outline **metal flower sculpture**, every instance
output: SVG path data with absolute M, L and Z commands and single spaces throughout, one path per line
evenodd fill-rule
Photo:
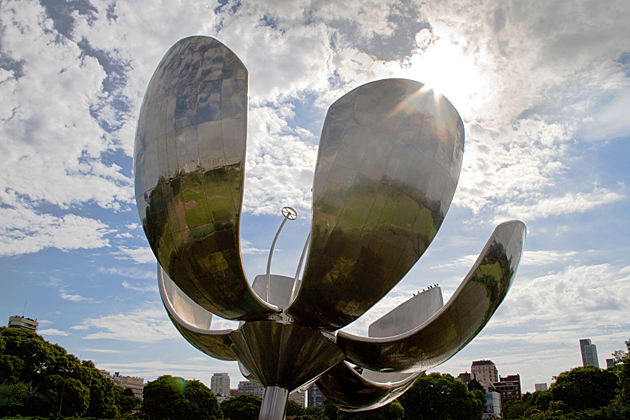
M 521 256 L 526 226 L 517 220 L 501 224 L 495 230 L 468 275 L 445 306 L 439 287 L 416 295 L 371 325 L 368 338 L 337 331 L 365 313 L 395 286 L 423 254 L 435 236 L 453 199 L 460 172 L 464 146 L 464 128 L 460 116 L 447 99 L 413 80 L 391 79 L 372 82 L 350 91 L 330 106 L 324 123 L 314 177 L 312 215 L 309 249 L 302 279 L 269 274 L 258 276 L 250 287 L 241 263 L 239 229 L 243 193 L 247 118 L 248 71 L 236 55 L 216 39 L 196 36 L 181 40 L 168 51 L 152 77 L 142 104 L 135 142 L 134 168 L 137 206 L 148 241 L 159 262 L 158 277 L 162 300 L 174 325 L 191 344 L 214 359 L 238 361 L 243 375 L 265 387 L 260 419 L 282 419 L 289 392 L 309 386 L 314 380 L 327 398 L 343 411 L 362 411 L 382 406 L 405 392 L 422 372 L 451 358 L 480 332 L 506 296 Z M 237 330 L 210 330 L 212 314 L 242 322 Z M 363 367 L 361 375 L 349 363 Z

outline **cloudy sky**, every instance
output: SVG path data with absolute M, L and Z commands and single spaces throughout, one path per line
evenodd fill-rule
M 283 0 L 233 1 L 2 0 L 0 10 L 0 321 L 17 314 L 39 319 L 41 336 L 102 368 L 152 380 L 163 373 L 208 381 L 213 372 L 230 372 L 233 388 L 241 378 L 235 363 L 214 361 L 192 348 L 171 326 L 157 294 L 155 261 L 140 225 L 133 194 L 132 153 L 139 106 L 152 73 L 169 47 L 183 37 L 199 34 L 216 37 L 239 56 L 250 72 L 248 142 L 242 251 L 248 277 L 264 273 L 268 249 L 281 220 L 280 207 L 287 205 L 297 208 L 299 219 L 286 225 L 277 247 L 272 271 L 293 276 L 310 224 L 310 194 L 318 142 L 326 109 L 336 98 L 364 83 L 388 77 L 403 77 L 429 84 L 449 98 L 465 120 L 466 148 L 458 191 L 440 232 L 423 258 L 385 299 L 346 330 L 366 335 L 367 325 L 429 284 L 439 283 L 448 299 L 465 275 L 498 222 L 521 219 L 529 226 L 526 250 L 513 288 L 487 328 L 464 350 L 436 370 L 457 375 L 479 359 L 492 359 L 502 376 L 519 373 L 525 391 L 563 371 L 581 365 L 578 339 L 591 338 L 598 348 L 600 365 L 630 337 L 630 254 L 628 218 L 630 214 L 630 3 L 626 1 L 449 1 Z

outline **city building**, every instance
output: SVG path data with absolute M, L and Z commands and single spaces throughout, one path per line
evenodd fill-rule
M 139 377 L 127 376 L 121 376 L 119 372 L 116 372 L 113 374 L 105 370 L 100 370 L 101 374 L 106 377 L 110 379 L 117 385 L 125 389 L 131 389 L 135 397 L 142 399 L 143 397 L 143 389 L 145 385 L 144 378 Z
M 501 396 L 498 392 L 494 391 L 488 391 L 485 393 L 487 401 L 484 407 L 484 413 L 482 417 L 483 419 L 500 418 L 501 408 Z
M 232 397 L 240 395 L 238 394 L 239 390 L 237 389 L 230 389 L 229 397 Z
M 211 390 L 215 396 L 228 397 L 230 394 L 230 379 L 228 373 L 214 373 L 211 379 Z
M 520 374 L 515 375 L 509 375 L 505 377 L 500 377 L 498 382 L 493 383 L 495 390 L 501 394 L 501 404 L 504 405 L 508 401 L 521 401 L 521 393 Z
M 250 381 L 240 381 L 238 385 L 238 396 L 242 395 L 249 394 L 258 396 L 262 398 L 264 390 L 264 388 L 257 384 Z
M 583 366 L 591 365 L 599 367 L 596 345 L 591 343 L 591 339 L 581 339 L 579 342 L 580 344 Z
M 289 400 L 296 402 L 296 403 L 301 406 L 299 407 L 306 408 L 306 392 L 302 391 L 295 391 L 289 394 Z
M 472 361 L 471 372 L 476 380 L 487 390 L 491 390 L 493 383 L 498 382 L 499 380 L 498 375 L 498 371 L 495 365 L 492 361 L 488 360 L 481 360 L 477 361 Z
M 474 378 L 472 374 L 467 372 L 463 372 L 465 373 L 460 373 L 455 379 L 463 383 L 468 386 L 468 385 Z
M 616 365 L 615 360 L 616 359 L 609 358 L 611 359 L 606 359 L 606 367 L 607 369 L 612 367 Z
M 38 321 L 33 319 L 22 316 L 14 316 L 10 316 L 8 326 L 10 328 L 22 329 L 26 329 L 31 331 L 36 332 L 39 324 Z
M 541 391 L 546 391 L 548 390 L 548 386 L 547 383 L 537 383 L 539 384 L 535 384 L 535 390 L 536 392 Z
M 308 407 L 323 407 L 323 402 L 325 398 L 323 394 L 316 384 L 313 384 L 308 390 Z

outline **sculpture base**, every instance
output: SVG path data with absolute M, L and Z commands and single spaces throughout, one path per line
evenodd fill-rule
M 263 399 L 259 415 L 259 420 L 283 420 L 285 416 L 286 407 L 288 400 L 289 392 L 287 389 L 276 386 L 269 386 L 264 389 Z

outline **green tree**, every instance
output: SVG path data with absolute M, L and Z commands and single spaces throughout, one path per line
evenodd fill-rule
M 199 420 L 215 420 L 223 417 L 219 404 L 215 396 L 205 385 L 198 381 L 186 381 L 181 378 L 166 375 L 158 378 L 154 381 L 148 383 L 144 388 L 142 410 L 148 420 L 192 419 Z
M 224 418 L 231 420 L 257 420 L 260 411 L 262 400 L 260 397 L 252 395 L 246 394 L 224 400 L 221 404 L 221 408 L 223 412 Z
M 398 400 L 395 400 L 385 406 L 372 410 L 357 412 L 345 412 L 338 409 L 331 403 L 328 400 L 324 400 L 324 415 L 330 420 L 399 420 L 403 419 L 404 413 L 403 407 Z
M 129 413 L 132 411 L 141 407 L 142 399 L 136 397 L 131 389 L 123 389 L 122 387 L 116 386 L 117 404 L 120 409 L 120 413 L 123 414 Z
M 6 383 L 0 384 L 0 407 L 5 406 L 22 406 L 31 394 L 32 390 L 30 386 L 21 382 L 10 383 L 4 382 Z
M 456 380 L 449 374 L 432 373 L 432 374 L 420 377 L 413 386 L 404 394 L 398 398 L 404 409 L 404 419 L 417 420 L 479 420 L 483 415 L 483 408 L 486 402 L 485 394 L 479 391 L 468 391 L 466 385 Z
M 625 341 L 626 349 L 625 353 L 619 350 L 614 352 L 613 355 L 615 358 L 616 365 L 614 371 L 618 377 L 619 385 L 618 394 L 616 400 L 618 404 L 626 405 L 630 406 L 630 340 Z
M 36 334 L 27 330 L 1 327 L 0 332 L 0 376 L 10 383 L 20 382 L 31 385 L 32 391 L 28 397 L 28 402 L 20 406 L 0 406 L 0 416 L 16 415 L 45 417 L 60 414 L 64 416 L 80 416 L 85 415 L 98 418 L 112 418 L 119 414 L 113 382 L 102 375 L 90 361 L 81 362 L 78 358 L 69 354 L 60 346 L 51 344 Z
M 290 400 L 287 402 L 286 411 L 286 416 L 301 416 L 306 414 L 306 410 L 300 405 L 294 401 Z
M 562 373 L 555 378 L 557 380 L 551 386 L 549 390 L 551 393 L 554 401 L 563 401 L 565 412 L 579 411 L 589 409 L 593 409 L 607 405 L 615 398 L 616 390 L 618 386 L 618 378 L 614 373 L 590 365 L 585 367 L 579 367 Z
M 473 379 L 468 383 L 467 388 L 469 391 L 478 390 L 483 391 L 485 396 L 485 390 L 481 384 L 475 379 Z

